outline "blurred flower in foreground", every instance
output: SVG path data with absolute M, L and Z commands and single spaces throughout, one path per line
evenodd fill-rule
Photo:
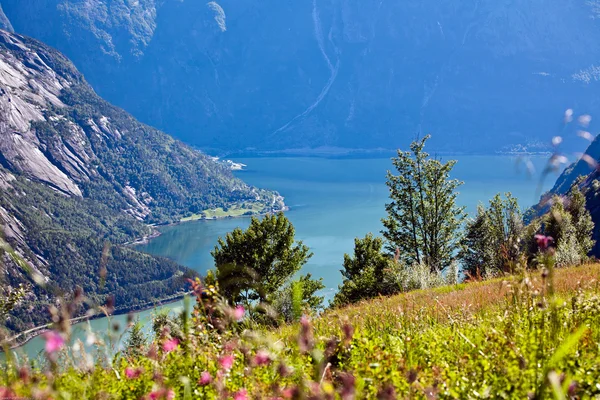
M 582 115 L 578 118 L 578 120 L 579 124 L 584 127 L 587 127 L 590 123 L 592 119 L 593 118 L 589 115 L 586 114 Z
M 136 368 L 136 369 L 129 367 L 128 366 L 125 370 L 125 374 L 128 379 L 136 379 L 141 375 L 142 371 L 140 368 Z
M 536 234 L 534 237 L 538 246 L 541 250 L 545 250 L 553 243 L 553 239 L 552 237 L 539 234 Z
M 179 343 L 179 340 L 174 338 L 174 339 L 167 340 L 163 345 L 163 350 L 168 353 L 176 349 Z
M 199 385 L 204 386 L 205 386 L 211 383 L 212 379 L 212 377 L 208 371 L 204 371 L 203 373 L 202 371 L 200 378 L 198 382 Z
M 265 351 L 263 350 L 259 350 L 256 354 L 254 358 L 254 364 L 257 366 L 262 366 L 267 365 L 271 362 L 271 358 L 269 354 Z
M 236 400 L 248 400 L 249 398 L 245 389 L 242 389 L 234 394 L 233 399 Z
M 43 336 L 46 342 L 45 345 L 45 351 L 49 354 L 53 354 L 61 350 L 65 346 L 65 341 L 61 334 L 55 331 L 48 331 Z
M 565 112 L 565 117 L 564 119 L 565 123 L 568 123 L 572 121 L 573 117 L 573 109 L 567 109 Z
M 234 313 L 234 318 L 238 321 L 242 320 L 245 314 L 245 310 L 243 306 L 239 305 L 235 308 Z
M 148 399 L 153 400 L 157 400 L 161 399 L 172 400 L 175 398 L 175 393 L 172 389 L 168 389 L 162 388 L 152 392 L 148 395 Z
M 229 370 L 232 368 L 234 361 L 234 356 L 232 355 L 227 355 L 229 356 L 224 356 L 220 358 L 219 359 L 219 363 L 222 369 Z

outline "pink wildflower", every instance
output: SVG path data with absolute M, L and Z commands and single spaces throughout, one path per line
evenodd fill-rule
M 265 351 L 261 350 L 256 353 L 256 354 L 254 358 L 254 364 L 258 366 L 261 366 L 268 365 L 271 361 L 270 355 Z
M 234 318 L 238 321 L 242 320 L 245 314 L 245 310 L 243 306 L 242 305 L 238 305 L 234 310 Z
M 161 399 L 172 400 L 175 398 L 175 392 L 171 389 L 169 389 L 161 388 L 149 393 L 148 398 L 150 400 L 157 400 Z
M 552 237 L 539 234 L 536 234 L 534 237 L 539 248 L 543 250 L 545 250 L 553 243 L 553 239 Z
M 141 375 L 142 371 L 140 368 L 136 368 L 136 369 L 129 367 L 128 366 L 125 370 L 125 374 L 128 379 L 136 379 Z
M 163 344 L 163 350 L 168 353 L 176 349 L 179 343 L 179 340 L 175 338 L 168 340 Z
M 51 331 L 44 334 L 44 338 L 46 341 L 45 346 L 45 350 L 48 354 L 52 354 L 62 349 L 65 344 L 64 338 L 57 331 Z
M 219 359 L 219 363 L 222 369 L 229 370 L 232 368 L 234 361 L 234 356 L 232 355 L 227 355 L 229 356 L 224 356 L 220 358 Z
M 203 373 L 202 371 L 200 378 L 198 382 L 199 385 L 204 386 L 205 386 L 211 383 L 212 379 L 212 377 L 208 371 L 204 371 Z
M 16 396 L 9 388 L 0 386 L 0 399 L 5 399 L 16 398 Z
M 248 400 L 249 398 L 246 389 L 241 389 L 241 390 L 235 393 L 233 397 L 234 400 Z

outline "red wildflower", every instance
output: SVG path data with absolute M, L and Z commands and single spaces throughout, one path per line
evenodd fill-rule
M 552 237 L 539 234 L 536 234 L 534 237 L 538 246 L 541 250 L 545 250 L 552 244 L 554 240 Z

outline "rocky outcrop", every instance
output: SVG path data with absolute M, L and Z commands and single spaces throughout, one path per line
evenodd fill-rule
M 14 32 L 14 29 L 8 18 L 5 14 L 2 8 L 1 3 L 0 5 L 0 29 L 5 30 L 9 32 Z
M 146 223 L 168 223 L 207 209 L 248 201 L 278 208 L 282 207 L 278 193 L 251 187 L 235 177 L 228 166 L 136 120 L 128 114 L 99 98 L 70 61 L 57 51 L 33 39 L 0 30 L 0 296 L 7 287 L 22 284 L 30 285 L 29 302 L 14 312 L 7 324 L 16 332 L 47 320 L 46 306 L 79 285 L 94 301 L 102 301 L 104 296 L 113 295 L 120 311 L 136 308 L 180 292 L 185 287 L 185 277 L 194 273 L 171 261 L 146 255 L 124 246 L 137 238 L 149 236 L 154 232 Z M 97 272 L 104 268 L 106 277 L 101 279 Z M 29 307 L 39 307 L 34 313 Z
M 594 40 L 599 33 L 597 1 L 568 0 L 554 4 L 541 0 L 514 2 L 507 0 L 424 0 L 392 1 L 360 0 L 268 1 L 241 3 L 235 0 L 202 1 L 156 0 L 30 0 L 28 8 L 19 0 L 1 0 L 6 12 L 17 30 L 41 39 L 69 54 L 99 93 L 146 122 L 168 130 L 185 141 L 200 146 L 231 150 L 277 150 L 295 148 L 397 148 L 412 140 L 417 133 L 433 133 L 432 145 L 443 151 L 494 151 L 517 148 L 527 151 L 544 150 L 565 109 L 573 106 L 588 114 L 599 104 L 597 70 L 600 51 Z

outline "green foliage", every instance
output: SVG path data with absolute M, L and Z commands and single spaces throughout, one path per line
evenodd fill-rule
M 354 256 L 344 255 L 344 268 L 341 272 L 343 276 L 343 282 L 335 296 L 332 303 L 332 307 L 338 307 L 379 296 L 385 296 L 420 289 L 428 289 L 448 284 L 458 284 L 458 266 L 456 262 L 452 262 L 446 270 L 446 277 L 439 271 L 431 271 L 430 267 L 423 263 L 407 267 L 397 255 L 393 258 L 383 252 L 384 240 L 369 233 L 364 239 L 355 238 Z
M 590 213 L 586 208 L 586 201 L 585 196 L 575 183 L 565 199 L 555 196 L 552 200 L 552 205 L 549 211 L 542 219 L 542 226 L 544 234 L 550 236 L 554 239 L 556 246 L 556 265 L 561 267 L 579 264 L 587 259 L 589 254 L 595 243 L 592 237 L 594 226 Z
M 423 149 L 430 136 L 426 136 L 422 140 L 413 142 L 410 147 L 410 151 L 405 152 L 398 150 L 397 157 L 392 158 L 395 174 L 388 171 L 386 183 L 390 191 L 391 202 L 386 205 L 387 217 L 382 220 L 385 229 L 382 233 L 388 242 L 387 247 L 392 254 L 399 248 L 401 257 L 407 265 L 426 263 L 433 271 L 441 271 L 450 265 L 455 259 L 455 249 L 460 240 L 460 228 L 466 216 L 464 207 L 456 206 L 457 190 L 462 182 L 450 178 L 450 173 L 457 161 L 442 162 L 429 156 Z
M 253 301 L 270 302 L 274 294 L 284 287 L 295 273 L 299 271 L 312 255 L 307 247 L 301 242 L 295 242 L 295 229 L 282 212 L 276 215 L 268 215 L 261 219 L 253 217 L 247 231 L 238 228 L 226 235 L 225 239 L 219 238 L 218 244 L 212 252 L 215 262 L 217 280 L 225 296 L 232 302 L 249 304 Z
M 591 238 L 594 230 L 594 224 L 590 213 L 586 206 L 586 199 L 585 195 L 580 189 L 578 185 L 574 185 L 569 193 L 566 209 L 571 216 L 575 231 L 575 238 L 578 245 L 578 252 L 586 259 L 595 244 L 595 241 Z
M 333 300 L 333 305 L 339 306 L 382 295 L 388 295 L 400 292 L 400 288 L 395 279 L 394 270 L 401 268 L 397 262 L 383 252 L 384 241 L 380 238 L 369 234 L 363 239 L 355 238 L 354 255 L 345 254 L 342 273 L 343 277 L 343 282 Z
M 481 277 L 492 276 L 499 272 L 513 272 L 522 254 L 522 241 L 524 230 L 523 217 L 516 199 L 510 193 L 506 193 L 503 200 L 499 193 L 491 200 L 487 209 L 479 204 L 476 216 L 467 222 L 459 256 L 463 264 L 463 271 L 472 277 L 483 276 Z
M 135 358 L 139 358 L 145 351 L 147 344 L 147 339 L 143 331 L 143 326 L 138 317 L 132 323 L 129 330 L 129 334 L 125 342 L 125 349 L 124 351 L 127 356 Z
M 50 318 L 47 308 L 54 298 L 71 293 L 77 287 L 83 288 L 91 303 L 78 310 L 77 316 L 92 305 L 103 304 L 107 297 L 114 297 L 116 311 L 134 310 L 151 305 L 160 300 L 175 295 L 181 295 L 187 277 L 194 276 L 193 272 L 167 259 L 144 254 L 122 245 L 129 240 L 149 234 L 152 230 L 142 223 L 92 199 L 67 197 L 38 183 L 20 177 L 11 182 L 12 188 L 0 192 L 0 206 L 17 218 L 26 230 L 27 245 L 31 252 L 23 250 L 25 263 L 6 262 L 9 274 L 0 277 L 0 283 L 13 285 L 28 284 L 32 289 L 27 304 L 17 305 L 12 311 L 6 325 L 11 331 L 22 331 L 48 322 Z M 44 263 L 38 263 L 36 254 L 43 258 Z M 32 271 L 23 271 L 23 266 L 29 266 Z
M 117 357 L 110 365 L 100 360 L 93 365 L 78 363 L 79 358 L 67 355 L 71 349 L 63 350 L 58 361 L 31 369 L 27 362 L 12 358 L 3 370 L 0 387 L 13 397 L 33 397 L 41 393 L 52 398 L 278 398 L 344 399 L 439 398 L 594 398 L 600 395 L 600 365 L 600 296 L 597 285 L 588 283 L 600 273 L 600 265 L 559 271 L 561 293 L 551 295 L 551 277 L 537 274 L 503 278 L 508 284 L 498 280 L 416 292 L 362 303 L 342 310 L 333 310 L 313 320 L 302 319 L 299 323 L 275 331 L 269 328 L 237 329 L 245 323 L 227 320 L 232 310 L 198 292 L 197 314 L 221 316 L 219 324 L 213 317 L 212 326 L 222 326 L 218 334 L 206 334 L 207 318 L 193 318 L 180 340 L 174 341 L 171 333 L 161 329 L 148 353 L 137 358 Z
M 313 315 L 317 312 L 323 309 L 324 296 L 318 296 L 318 292 L 325 288 L 321 278 L 317 280 L 312 278 L 311 274 L 306 274 L 291 282 L 273 296 L 273 307 L 279 318 L 288 323 L 297 321 L 304 315 Z

